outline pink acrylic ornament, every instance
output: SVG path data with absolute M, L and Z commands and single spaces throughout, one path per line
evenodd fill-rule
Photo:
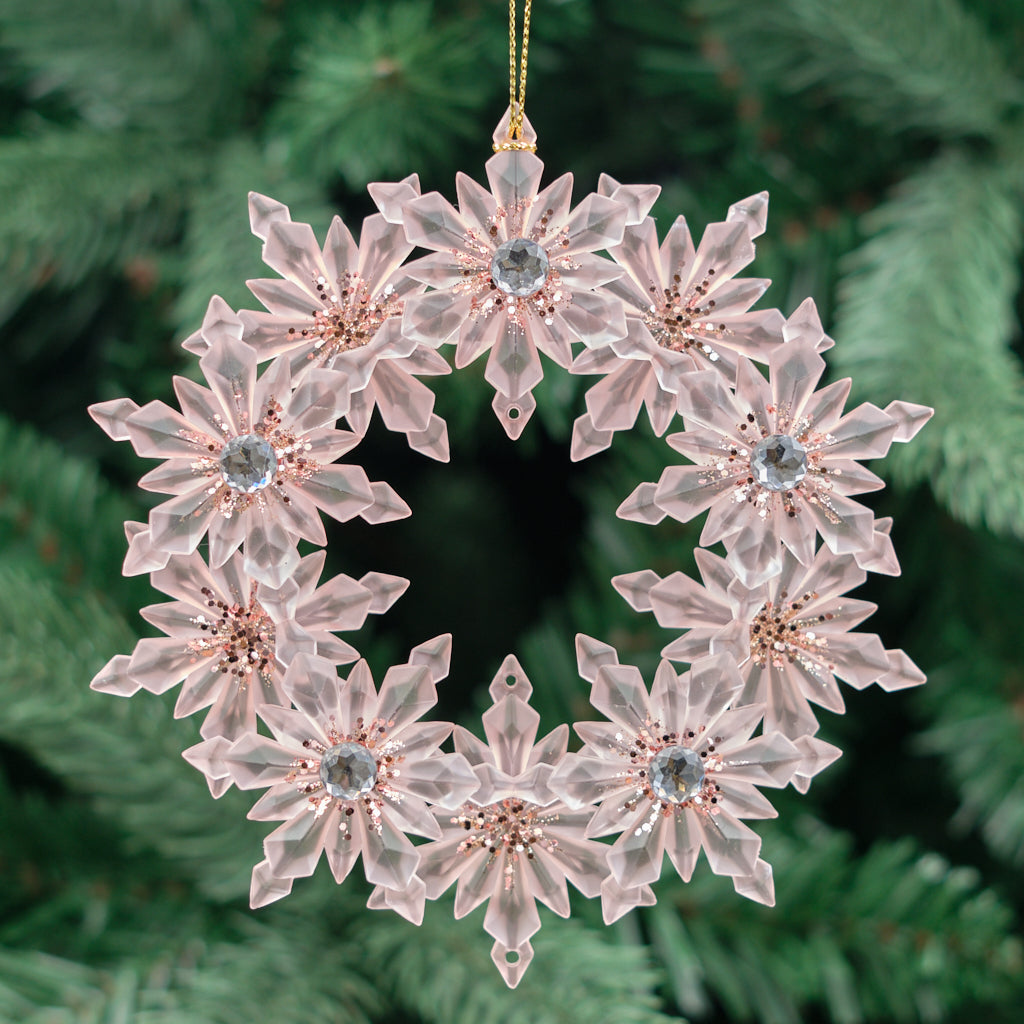
M 210 389 L 178 376 L 173 381 L 182 413 L 158 401 L 139 408 L 122 400 L 115 413 L 110 402 L 91 407 L 89 412 L 112 437 L 128 437 L 139 456 L 165 460 L 139 482 L 144 489 L 173 496 L 150 512 L 147 549 L 189 555 L 208 533 L 211 567 L 221 567 L 244 540 L 245 573 L 268 586 L 278 588 L 298 566 L 297 539 L 321 545 L 327 542 L 318 509 L 343 522 L 358 514 L 372 522 L 405 517 L 410 510 L 386 483 L 370 483 L 361 467 L 333 464 L 360 441 L 357 434 L 333 428 L 348 406 L 348 393 L 342 376 L 325 370 L 309 371 L 293 390 L 288 362 L 277 358 L 258 379 L 256 351 L 238 338 L 243 326 L 235 316 L 220 309 L 203 330 L 209 347 L 199 362 Z
M 739 358 L 735 394 L 717 372 L 695 372 L 677 398 L 687 431 L 669 436 L 668 443 L 695 464 L 667 467 L 657 484 L 641 484 L 619 509 L 620 517 L 655 523 L 667 514 L 683 523 L 708 510 L 700 542 L 704 547 L 722 540 L 729 552 L 728 562 L 745 586 L 753 588 L 781 572 L 782 548 L 788 548 L 802 564 L 809 565 L 814 556 L 816 532 L 834 554 L 868 553 L 877 546 L 874 514 L 851 497 L 882 488 L 883 481 L 855 460 L 884 457 L 894 440 L 911 438 L 931 414 L 926 408 L 896 402 L 884 411 L 868 402 L 843 415 L 851 381 L 842 380 L 815 391 L 825 366 L 810 337 L 778 347 L 769 358 L 770 385 L 744 356 Z
M 286 895 L 294 878 L 309 876 L 324 853 L 337 883 L 343 882 L 361 854 L 365 876 L 371 884 L 402 892 L 411 885 L 421 856 L 407 834 L 435 838 L 440 834 L 430 806 L 457 806 L 477 788 L 477 779 L 462 755 L 441 753 L 440 745 L 452 731 L 451 723 L 419 721 L 436 702 L 436 685 L 448 672 L 451 636 L 440 636 L 414 649 L 407 663 L 390 668 L 377 691 L 365 661 L 358 662 L 345 681 L 338 678 L 330 661 L 306 654 L 298 655 L 287 669 L 283 688 L 293 707 L 262 706 L 259 714 L 274 738 L 252 732 L 225 748 L 217 744 L 201 744 L 184 755 L 210 777 L 225 771 L 240 789 L 267 789 L 248 814 L 254 820 L 284 822 L 264 840 L 265 859 L 253 872 L 251 902 L 254 908 Z
M 765 731 L 778 731 L 793 739 L 817 733 L 818 725 L 810 703 L 840 714 L 845 708 L 837 679 L 861 689 L 875 682 L 891 690 L 924 683 L 924 677 L 901 651 L 885 650 L 878 635 L 851 631 L 876 610 L 876 605 L 843 595 L 863 583 L 867 575 L 852 556 L 836 556 L 823 546 L 806 567 L 788 550 L 782 551 L 782 573 L 749 589 L 737 577 L 726 560 L 702 548 L 694 552 L 703 586 L 679 571 L 663 579 L 651 570 L 616 577 L 611 582 L 637 612 L 653 612 L 660 626 L 686 632 L 662 649 L 662 657 L 689 664 L 715 653 L 728 652 L 739 666 L 745 685 L 736 705 L 756 704 L 765 706 Z
M 614 432 L 631 428 L 644 404 L 655 433 L 662 435 L 676 412 L 676 394 L 687 385 L 687 376 L 696 370 L 717 370 L 732 384 L 735 378 L 737 356 L 742 354 L 761 362 L 785 339 L 785 319 L 778 310 L 749 310 L 771 283 L 766 279 L 742 279 L 734 276 L 755 257 L 753 240 L 765 230 L 768 195 L 764 192 L 733 204 L 725 222 L 709 225 L 696 249 L 683 216 L 676 219 L 659 248 L 656 222 L 648 216 L 626 228 L 623 241 L 609 252 L 627 273 L 605 287 L 623 302 L 629 335 L 601 350 L 581 352 L 572 365 L 573 374 L 601 374 L 603 379 L 589 389 L 586 396 L 587 412 L 575 422 L 571 458 L 583 459 L 609 446 Z M 600 190 L 617 196 L 624 187 L 605 177 Z M 822 331 L 820 349 L 832 344 Z M 816 317 L 812 302 L 809 313 Z
M 932 410 L 900 401 L 843 412 L 850 381 L 817 388 L 829 339 L 810 299 L 785 320 L 777 310 L 750 310 L 769 282 L 735 276 L 750 262 L 768 214 L 766 192 L 741 200 L 695 244 L 680 217 L 660 245 L 650 212 L 660 189 L 601 177 L 597 190 L 572 209 L 569 173 L 540 190 L 542 170 L 529 120 L 513 140 L 507 110 L 486 168 L 489 188 L 458 174 L 456 209 L 436 192 L 421 196 L 418 177 L 367 186 L 380 212 L 364 220 L 359 243 L 335 217 L 324 245 L 277 200 L 251 192 L 249 222 L 276 277 L 247 282 L 264 309 L 237 314 L 216 295 L 186 349 L 198 354 L 208 387 L 175 377 L 180 412 L 158 401 L 141 408 L 125 397 L 89 409 L 107 435 L 162 463 L 142 479 L 142 488 L 171 496 L 144 523 L 127 522 L 126 575 L 147 573 L 173 600 L 142 610 L 166 634 L 110 659 L 91 684 L 105 693 L 163 692 L 182 682 L 175 715 L 211 708 L 185 759 L 203 773 L 215 798 L 232 786 L 265 790 L 248 817 L 282 823 L 267 836 L 249 891 L 254 909 L 283 897 L 325 856 L 339 884 L 361 856 L 372 908 L 391 910 L 419 925 L 427 902 L 454 886 L 457 919 L 484 903 L 494 962 L 511 988 L 531 964 L 540 903 L 568 917 L 568 883 L 601 902 L 605 923 L 653 902 L 665 855 L 687 882 L 700 854 L 746 898 L 774 903 L 772 872 L 747 821 L 776 815 L 759 787 L 807 786 L 840 752 L 819 738 L 811 704 L 843 710 L 837 681 L 895 689 L 924 681 L 903 651 L 885 651 L 877 636 L 852 631 L 875 607 L 843 595 L 870 571 L 898 575 L 890 525 L 851 499 L 882 484 L 858 463 L 916 435 Z M 363 660 L 340 680 L 335 667 L 359 657 L 337 634 L 389 609 L 408 581 L 379 573 L 318 583 L 325 555 L 298 556 L 298 542 L 327 543 L 319 512 L 378 523 L 411 514 L 394 489 L 336 461 L 359 442 L 378 408 L 386 425 L 435 460 L 448 460 L 447 429 L 422 378 L 451 371 L 437 349 L 452 342 L 458 369 L 488 353 L 485 377 L 495 391 L 493 407 L 509 437 L 518 438 L 536 407 L 542 354 L 573 373 L 599 376 L 574 427 L 571 457 L 586 458 L 634 425 L 643 405 L 658 436 L 679 411 L 686 429 L 667 440 L 694 465 L 668 467 L 659 481 L 639 484 L 618 515 L 650 524 L 708 513 L 700 542 L 725 542 L 727 559 L 697 550 L 703 583 L 643 570 L 612 581 L 633 607 L 681 633 L 662 653 L 693 666 L 682 675 L 663 660 L 651 687 L 604 642 L 577 636 L 578 665 L 607 721 L 576 723 L 584 748 L 568 755 L 565 724 L 538 740 L 529 679 L 510 655 L 492 682 L 483 740 L 455 727 L 455 754 L 440 751 L 453 726 L 421 721 L 449 668 L 451 637 L 435 637 L 388 671 L 378 692 Z M 770 384 L 750 361 L 768 363 Z M 416 245 L 431 253 L 406 263 Z M 209 539 L 209 564 L 196 552 Z
M 239 311 L 243 339 L 257 351 L 260 361 L 286 354 L 296 383 L 311 368 L 334 370 L 344 375 L 351 401 L 345 416 L 355 433 L 365 435 L 374 409 L 378 408 L 387 428 L 405 433 L 412 447 L 434 458 L 447 462 L 448 444 L 445 422 L 433 413 L 434 395 L 417 377 L 450 373 L 450 366 L 433 350 L 403 338 L 400 327 L 405 300 L 424 288 L 401 268 L 412 249 L 400 224 L 389 221 L 383 213 L 365 218 L 358 246 L 339 216 L 334 218 L 322 250 L 309 224 L 292 221 L 287 207 L 264 195 L 249 193 L 250 222 L 254 234 L 264 241 L 263 259 L 281 278 L 251 280 L 246 284 L 267 311 Z M 415 174 L 401 183 L 369 186 L 389 211 L 397 196 L 407 199 L 420 194 Z M 200 331 L 185 341 L 184 348 L 201 355 L 208 345 Z
M 511 655 L 506 658 L 489 687 L 493 705 L 482 716 L 486 745 L 465 729 L 455 728 L 455 747 L 472 765 L 480 787 L 455 813 L 436 813 L 442 835 L 420 848 L 422 859 L 417 873 L 425 885 L 425 898 L 434 899 L 456 884 L 455 917 L 460 918 L 487 902 L 484 929 L 495 939 L 491 957 L 510 988 L 517 986 L 534 955 L 530 939 L 541 926 L 537 900 L 563 918 L 570 914 L 567 880 L 587 896 L 597 896 L 608 874 L 605 847 L 583 837 L 591 813 L 568 808 L 547 785 L 553 769 L 566 754 L 569 727 L 562 725 L 538 741 L 539 715 L 527 704 L 533 688 L 518 661 Z
M 610 720 L 606 722 L 579 722 L 573 726 L 585 744 L 579 754 L 568 755 L 551 775 L 550 786 L 572 807 L 600 804 L 585 833 L 591 837 L 619 834 L 609 851 L 609 866 L 618 886 L 625 891 L 653 884 L 660 876 L 665 853 L 684 882 L 691 877 L 702 849 L 713 872 L 731 877 L 737 893 L 770 905 L 774 903 L 771 869 L 760 857 L 761 840 L 742 820 L 774 817 L 776 812 L 757 787 L 783 787 L 797 774 L 823 768 L 830 746 L 807 736 L 800 747 L 777 731 L 751 738 L 763 715 L 761 706 L 733 707 L 744 686 L 733 658 L 724 654 L 702 659 L 680 676 L 666 660 L 661 663 L 649 694 L 638 669 L 619 663 L 615 649 L 582 635 L 576 639 L 580 674 L 592 682 L 591 703 Z
M 142 617 L 168 635 L 140 640 L 127 665 L 126 677 L 114 686 L 104 670 L 93 680 L 93 688 L 129 697 L 140 688 L 159 694 L 183 683 L 173 714 L 180 718 L 210 707 L 200 731 L 204 739 L 220 735 L 232 740 L 256 730 L 256 711 L 263 704 L 287 705 L 283 689 L 285 668 L 298 653 L 310 653 L 342 665 L 359 659 L 357 650 L 333 634 L 360 628 L 370 612 L 383 613 L 409 585 L 406 579 L 368 573 L 361 582 L 342 574 L 317 586 L 326 555 L 321 550 L 302 559 L 291 578 L 276 590 L 248 577 L 241 552 L 236 552 L 222 567 L 210 569 L 199 554 L 172 557 L 165 568 L 152 573 L 152 585 L 176 600 L 141 609 Z
M 460 369 L 489 351 L 485 377 L 495 390 L 494 408 L 509 437 L 518 438 L 535 407 L 532 391 L 543 377 L 540 352 L 567 369 L 576 341 L 594 349 L 625 337 L 626 325 L 621 304 L 601 289 L 623 271 L 596 253 L 620 242 L 630 208 L 622 202 L 593 192 L 571 210 L 572 174 L 565 174 L 540 192 L 543 164 L 533 153 L 522 151 L 497 152 L 486 164 L 489 191 L 461 172 L 456 180 L 458 210 L 438 193 L 430 193 L 403 204 L 403 223 L 410 242 L 434 252 L 407 265 L 404 271 L 431 289 L 406 301 L 402 332 L 414 342 L 434 348 L 448 342 L 456 344 L 455 365 Z
M 133 576 L 153 572 L 163 568 L 169 560 L 171 555 L 153 545 L 150 530 L 147 524 L 127 520 L 124 525 L 128 548 L 122 569 L 123 576 Z

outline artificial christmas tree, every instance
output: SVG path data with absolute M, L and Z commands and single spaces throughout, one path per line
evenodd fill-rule
M 481 59 L 497 68 L 504 42 L 504 10 L 357 4 L 343 18 L 322 5 L 224 3 L 110 4 L 112 15 L 48 4 L 2 6 L 5 129 L 0 175 L 12 200 L 0 216 L 9 361 L 3 391 L 0 601 L 8 653 L 3 674 L 3 900 L 0 1011 L 12 1020 L 124 1018 L 221 1021 L 316 1013 L 372 1020 L 493 1018 L 654 1020 L 677 1014 L 779 1020 L 1015 1020 L 1020 951 L 1012 916 L 1024 832 L 1014 610 L 1023 515 L 1014 447 L 1021 415 L 1015 353 L 1020 208 L 1019 19 L 1007 4 L 780 3 L 766 25 L 758 3 L 620 8 L 597 1 L 555 5 L 534 27 L 532 89 L 558 89 L 559 104 L 532 108 L 549 164 L 570 167 L 579 179 L 660 180 L 667 188 L 655 218 L 683 208 L 692 222 L 715 221 L 736 197 L 769 186 L 778 236 L 760 239 L 755 275 L 773 278 L 785 314 L 813 291 L 836 347 L 829 359 L 877 406 L 906 394 L 941 410 L 917 445 L 901 448 L 893 470 L 906 489 L 872 505 L 893 517 L 905 577 L 866 593 L 886 610 L 872 625 L 886 648 L 903 647 L 930 672 L 930 686 L 883 700 L 849 692 L 845 719 L 825 718 L 822 734 L 847 753 L 800 801 L 780 793 L 780 826 L 762 829 L 786 916 L 745 905 L 709 876 L 659 891 L 659 901 L 606 931 L 581 903 L 578 923 L 547 918 L 514 1003 L 492 971 L 485 944 L 466 943 L 439 906 L 418 931 L 317 884 L 254 920 L 242 911 L 257 829 L 234 791 L 216 803 L 176 752 L 199 734 L 152 698 L 115 703 L 82 687 L 114 650 L 130 650 L 149 591 L 116 580 L 125 549 L 119 521 L 147 516 L 125 486 L 132 471 L 83 425 L 79 408 L 99 396 L 169 401 L 166 377 L 186 365 L 173 342 L 198 328 L 210 291 L 244 306 L 243 280 L 261 273 L 237 198 L 250 188 L 276 195 L 324 234 L 327 206 L 362 216 L 361 183 L 419 169 L 425 190 L 444 187 L 506 100 L 478 85 Z M 431 380 L 453 444 L 472 465 L 437 483 L 372 426 L 360 448 L 417 513 L 407 522 L 331 533 L 326 577 L 382 572 L 422 579 L 357 646 L 380 672 L 423 638 L 443 572 L 471 577 L 485 550 L 501 559 L 494 590 L 478 579 L 454 612 L 472 635 L 442 694 L 444 717 L 471 722 L 502 653 L 515 648 L 534 685 L 531 701 L 547 724 L 589 718 L 567 645 L 575 631 L 608 638 L 650 678 L 657 652 L 679 636 L 630 611 L 606 581 L 648 565 L 661 577 L 689 564 L 696 531 L 617 523 L 606 514 L 638 481 L 657 479 L 665 460 L 641 427 L 574 470 L 564 456 L 591 377 L 545 379 L 519 456 L 494 427 L 485 386 L 469 372 Z M 431 560 L 436 522 L 466 538 L 456 568 Z M 532 508 L 548 481 L 572 492 L 558 523 Z M 514 570 L 542 554 L 550 568 L 524 586 Z M 299 993 L 279 984 L 282 974 L 306 979 Z

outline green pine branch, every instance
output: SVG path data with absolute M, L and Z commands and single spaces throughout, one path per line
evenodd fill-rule
M 78 588 L 90 588 L 97 593 L 116 593 L 118 606 L 127 609 L 149 600 L 153 592 L 143 579 L 121 580 L 120 572 L 126 549 L 123 520 L 143 518 L 141 508 L 113 493 L 92 464 L 65 454 L 61 447 L 27 427 L 19 427 L 0 416 L 0 449 L 5 453 L 0 463 L 0 540 L 6 566 L 10 567 L 16 557 L 37 577 L 43 577 Z M 83 430 L 93 426 L 82 410 Z
M 0 832 L 0 872 L 5 880 L 0 892 L 0 942 L 10 946 L 45 935 L 52 924 L 55 904 L 67 904 L 69 895 L 79 909 L 100 890 L 110 891 L 118 879 L 129 872 L 141 887 L 166 882 L 171 873 L 167 863 L 149 851 L 133 858 L 123 851 L 123 838 L 116 825 L 102 818 L 79 795 L 59 792 L 54 779 L 34 765 L 18 764 L 19 749 L 4 745 L 0 750 L 0 815 L 5 827 Z M 23 767 L 17 786 L 4 774 Z M 39 906 L 47 907 L 40 920 Z
M 463 22 L 442 23 L 425 0 L 369 6 L 342 20 L 329 15 L 313 22 L 309 40 L 297 51 L 298 72 L 287 99 L 276 107 L 272 120 L 280 136 L 287 139 L 297 170 L 327 184 L 340 174 L 350 186 L 361 191 L 369 181 L 400 177 L 447 164 L 452 148 L 475 138 L 483 157 L 489 154 L 489 139 L 480 139 L 473 115 L 491 95 L 480 83 L 478 61 L 480 37 Z
M 97 966 L 95 954 L 78 959 L 29 950 L 0 950 L 0 1019 L 35 1024 L 99 1024 L 130 1021 L 137 1024 L 249 1024 L 294 1019 L 297 1004 L 304 1018 L 368 1024 L 370 1010 L 380 1004 L 370 981 L 358 971 L 359 957 L 350 942 L 333 939 L 319 922 L 299 919 L 261 922 L 231 912 L 229 924 L 220 928 L 228 939 L 207 938 L 202 929 L 211 930 L 210 919 L 181 907 L 169 907 L 170 913 L 138 903 L 131 919 L 112 922 L 123 937 L 132 934 L 143 944 L 144 953 L 127 951 L 106 965 Z M 103 945 L 102 895 L 93 908 L 93 940 Z M 162 927 L 168 930 L 158 936 L 163 948 L 152 949 L 154 932 Z M 77 927 L 91 927 L 87 917 Z M 74 928 L 74 922 L 63 922 L 64 928 Z
M 871 238 L 849 258 L 840 291 L 832 365 L 853 377 L 857 394 L 881 404 L 897 397 L 934 406 L 937 415 L 912 445 L 896 447 L 885 464 L 893 475 L 909 483 L 927 479 L 954 514 L 968 523 L 1006 532 L 1024 533 L 1024 452 L 1019 444 L 1024 425 L 1023 379 L 1017 358 L 1008 348 L 1017 331 L 1014 303 L 1020 282 L 1017 258 L 1021 244 L 1021 215 L 1012 168 L 987 164 L 956 153 L 945 155 L 905 180 L 895 194 L 864 221 Z
M 1021 742 L 1024 718 L 1020 694 L 1024 691 L 1024 681 L 1016 664 L 1000 662 L 972 646 L 969 658 L 932 674 L 928 688 L 917 698 L 934 718 L 918 739 L 920 750 L 942 756 L 959 795 L 960 805 L 950 824 L 958 833 L 977 828 L 990 850 L 998 857 L 1018 867 L 1024 862 L 1024 747 Z
M 755 1020 L 766 1024 L 798 1024 L 818 1010 L 836 1024 L 852 1024 L 880 1020 L 910 1022 L 945 1020 L 954 1007 L 966 1003 L 986 1004 L 1018 991 L 1024 958 L 1020 939 L 1012 934 L 1013 914 L 993 891 L 983 887 L 974 869 L 952 867 L 936 854 L 920 852 L 912 841 L 877 841 L 864 855 L 855 852 L 851 838 L 805 818 L 799 822 L 794 836 L 767 822 L 758 829 L 765 838 L 765 854 L 774 867 L 777 903 L 773 910 L 735 897 L 729 880 L 715 877 L 701 862 L 690 885 L 660 886 L 658 906 L 644 912 L 654 948 L 668 971 L 675 999 L 684 1012 L 704 1015 L 712 1002 L 720 1004 L 733 1022 Z
M 660 1000 L 654 991 L 660 979 L 642 946 L 616 941 L 613 934 L 585 928 L 578 921 L 564 921 L 542 910 L 543 928 L 532 940 L 536 956 L 512 997 L 490 958 L 492 939 L 481 931 L 482 909 L 453 926 L 447 901 L 429 905 L 421 930 L 411 937 L 405 923 L 391 916 L 368 922 L 361 940 L 372 963 L 376 963 L 383 991 L 402 1009 L 416 1013 L 426 1024 L 476 1024 L 484 1020 L 500 1024 L 564 1024 L 569 1021 L 615 1022 L 619 1024 L 665 1024 L 676 1019 L 659 1011 Z
M 756 5 L 744 0 L 717 0 L 700 5 L 716 31 L 726 40 L 739 67 L 769 87 L 795 93 L 818 88 L 848 104 L 863 121 L 891 133 L 907 129 L 951 136 L 995 134 L 1010 110 L 1019 110 L 1024 97 L 1024 85 L 1010 72 L 1000 41 L 990 36 L 982 22 L 960 0 L 908 0 L 894 5 L 872 0 L 785 0 L 769 5 Z
M 169 724 L 173 700 L 140 693 L 130 700 L 97 693 L 87 687 L 92 676 L 113 654 L 130 652 L 136 640 L 122 619 L 92 593 L 74 593 L 18 568 L 0 565 L 0 620 L 5 624 L 5 657 L 0 673 L 4 710 L 0 723 L 0 737 L 59 778 L 70 790 L 92 799 L 97 808 L 129 833 L 132 849 L 152 848 L 177 861 L 212 893 L 232 897 L 248 890 L 248 873 L 260 854 L 261 827 L 244 819 L 251 801 L 233 789 L 218 802 L 211 800 L 202 777 L 181 758 L 181 750 L 198 740 L 196 727 L 185 722 Z
M 31 137 L 0 139 L 0 191 L 18 200 L 0 205 L 0 251 L 5 252 L 5 273 L 0 284 L 0 320 L 4 319 L 34 291 L 47 283 L 67 290 L 80 285 L 87 276 L 100 270 L 117 272 L 128 261 L 155 244 L 169 239 L 179 222 L 181 186 L 202 168 L 197 157 L 158 134 L 133 133 L 107 134 L 78 128 L 65 130 L 48 130 Z
M 1024 577 L 1024 545 L 981 531 L 974 531 L 945 517 L 919 495 L 905 493 L 892 511 L 897 522 L 897 547 L 906 571 L 904 579 L 887 588 L 886 615 L 903 624 L 901 644 L 920 659 L 929 676 L 927 685 L 907 693 L 921 730 L 911 741 L 911 750 L 941 758 L 939 765 L 922 769 L 930 778 L 920 791 L 942 793 L 937 816 L 930 821 L 922 806 L 919 824 L 937 826 L 939 834 L 960 836 L 969 831 L 981 838 L 995 857 L 1013 866 L 1024 862 L 1024 754 L 1022 747 L 1024 676 L 1021 672 L 1013 595 Z M 941 573 L 936 578 L 935 553 L 941 551 Z
M 143 0 L 92 0 L 87 4 L 70 4 L 57 0 L 42 0 L 29 4 L 13 0 L 0 0 L 0 34 L 33 104 L 44 102 L 65 106 L 85 124 L 104 132 L 137 126 L 182 138 L 204 137 L 215 126 L 235 121 L 240 111 L 238 78 L 253 69 L 252 22 L 259 5 L 249 0 L 206 0 L 164 0 L 157 4 Z

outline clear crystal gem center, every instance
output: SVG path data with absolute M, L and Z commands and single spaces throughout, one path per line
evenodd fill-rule
M 514 238 L 503 243 L 498 247 L 491 264 L 491 279 L 498 288 L 510 295 L 520 297 L 533 296 L 543 285 L 547 278 L 549 267 L 549 259 L 544 249 L 536 242 L 521 238 Z
M 332 796 L 344 799 L 353 799 L 371 790 L 375 784 L 377 776 L 377 760 L 363 744 L 349 741 L 337 745 L 329 749 L 322 757 L 319 771 L 320 777 L 326 789 Z
M 753 449 L 750 462 L 752 475 L 759 484 L 769 490 L 782 491 L 796 487 L 807 473 L 807 456 L 806 451 L 801 444 L 789 435 L 772 435 L 761 440 Z
M 659 799 L 672 803 L 681 803 L 691 799 L 699 793 L 705 779 L 704 764 L 698 753 L 691 749 L 680 745 L 676 745 L 663 748 L 649 762 L 649 777 L 652 790 Z
M 219 461 L 222 476 L 226 484 L 237 491 L 252 493 L 262 489 L 271 483 L 276 472 L 278 464 L 276 453 L 269 442 L 257 434 L 247 434 L 235 437 L 225 445 L 220 454 Z

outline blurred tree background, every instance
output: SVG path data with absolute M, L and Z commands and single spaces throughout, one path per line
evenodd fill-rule
M 1019 916 L 1024 900 L 1024 689 L 1019 602 L 1024 583 L 1024 423 L 1020 261 L 1024 183 L 1024 2 L 1010 0 L 536 0 L 527 107 L 550 175 L 573 169 L 582 196 L 605 170 L 624 182 L 660 182 L 662 230 L 681 212 L 697 230 L 742 196 L 769 188 L 772 212 L 752 273 L 775 279 L 766 301 L 788 314 L 810 293 L 838 344 L 829 356 L 832 376 L 853 375 L 855 396 L 884 405 L 895 396 L 937 407 L 934 422 L 881 468 L 892 486 L 873 502 L 878 515 L 893 515 L 904 575 L 862 588 L 881 608 L 869 624 L 890 647 L 905 647 L 931 677 L 926 688 L 893 695 L 847 691 L 847 716 L 823 715 L 822 734 L 846 751 L 805 796 L 778 793 L 779 819 L 760 828 L 777 877 L 777 909 L 749 904 L 701 865 L 689 886 L 666 877 L 656 906 L 605 930 L 597 907 L 580 900 L 571 923 L 545 915 L 534 964 L 514 995 L 491 967 L 478 913 L 456 925 L 445 901 L 429 907 L 423 929 L 367 909 L 358 870 L 341 890 L 321 871 L 281 904 L 250 914 L 247 879 L 265 829 L 244 819 L 250 799 L 234 790 L 215 803 L 179 751 L 197 741 L 197 722 L 170 719 L 172 697 L 117 700 L 88 690 L 93 672 L 147 629 L 136 610 L 157 598 L 144 579 L 122 580 L 123 519 L 146 517 L 140 462 L 86 419 L 86 404 L 122 395 L 168 399 L 171 374 L 197 372 L 177 343 L 198 326 L 210 293 L 251 308 L 244 280 L 260 275 L 259 244 L 248 232 L 246 191 L 268 192 L 323 232 L 335 210 L 353 227 L 371 210 L 364 185 L 418 171 L 425 187 L 453 196 L 456 169 L 479 177 L 506 100 L 507 8 L 502 0 L 0 0 L 0 315 L 4 354 L 0 406 L 0 1020 L 24 1024 L 259 1024 L 301 1020 L 424 1024 L 700 1021 L 779 1023 L 1020 1022 L 1024 975 Z M 410 576 L 413 586 L 392 612 L 354 640 L 377 672 L 427 636 L 453 630 L 456 655 L 439 711 L 472 726 L 501 657 L 515 651 L 533 680 L 544 728 L 586 717 L 586 686 L 576 677 L 571 638 L 579 630 L 611 642 L 650 673 L 668 636 L 615 595 L 608 578 L 645 567 L 690 570 L 699 529 L 666 523 L 655 529 L 615 520 L 618 502 L 675 456 L 643 426 L 581 466 L 568 462 L 568 438 L 588 380 L 550 370 L 523 440 L 507 441 L 476 367 L 433 382 L 453 439 L 450 466 L 415 457 L 377 422 L 355 456 L 413 505 L 413 518 L 396 524 L 330 529 L 329 567 L 357 577 L 370 569 Z

